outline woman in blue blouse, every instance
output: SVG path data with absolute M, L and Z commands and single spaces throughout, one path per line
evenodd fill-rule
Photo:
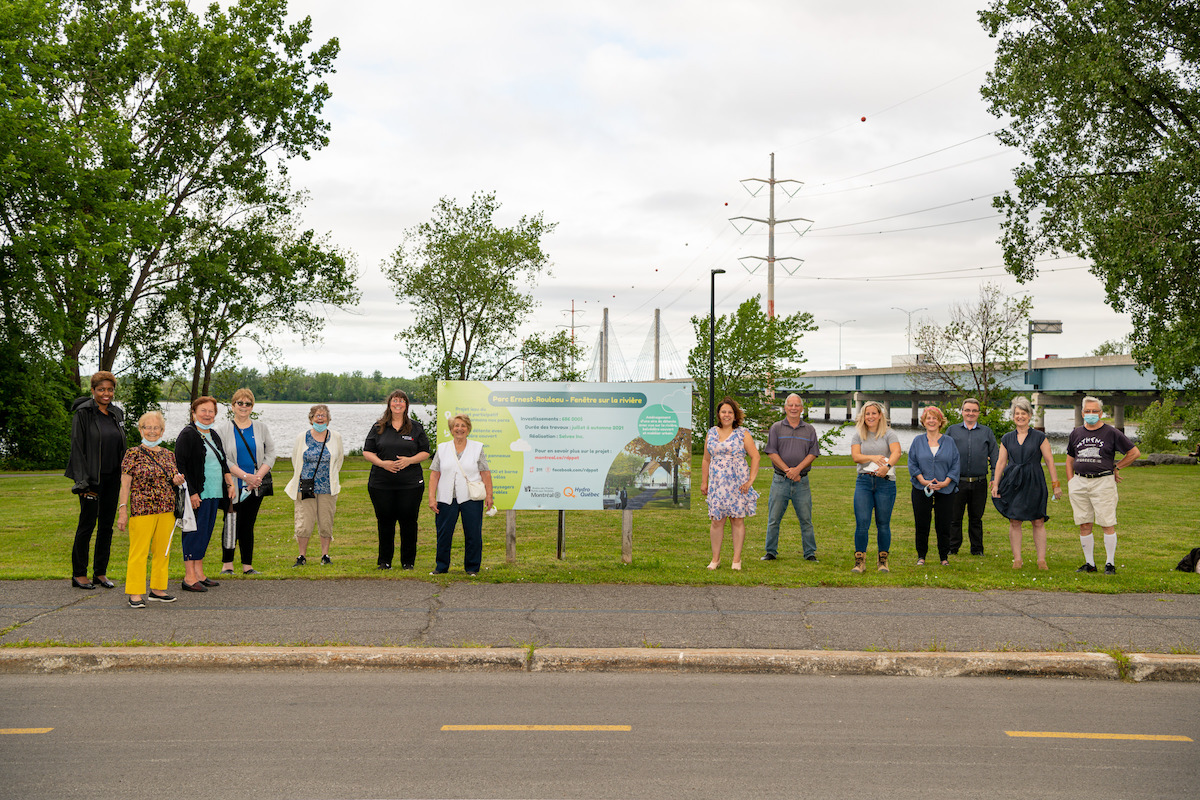
M 946 418 L 939 408 L 930 405 L 922 411 L 921 422 L 926 434 L 917 436 L 910 445 L 908 456 L 908 468 L 913 486 L 911 495 L 916 533 L 917 566 L 924 566 L 927 553 L 931 516 L 933 520 L 941 565 L 947 566 L 948 562 L 953 495 L 956 491 L 960 473 L 959 453 L 953 440 L 941 433 Z
M 318 528 L 322 549 L 321 565 L 331 564 L 329 553 L 338 494 L 340 490 L 339 474 L 344 458 L 342 438 L 339 433 L 328 428 L 330 414 L 328 406 L 319 403 L 311 408 L 308 417 L 312 428 L 298 436 L 292 454 L 293 476 L 284 490 L 293 499 L 295 515 L 294 530 L 299 552 L 294 567 L 305 566 L 307 546 L 314 526 Z M 311 489 L 301 489 L 301 483 L 312 480 Z

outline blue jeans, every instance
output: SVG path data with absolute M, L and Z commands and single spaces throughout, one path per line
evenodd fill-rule
M 872 514 L 874 512 L 877 534 L 877 547 L 880 552 L 890 551 L 891 532 L 890 521 L 897 493 L 896 482 L 883 477 L 866 474 L 859 474 L 856 480 L 853 502 L 856 525 L 854 539 L 855 552 L 866 552 L 869 540 L 869 531 Z
M 801 530 L 801 538 L 804 557 L 815 557 L 817 548 L 812 520 L 812 506 L 810 485 L 807 474 L 795 482 L 774 472 L 768 500 L 768 518 L 765 547 L 766 554 L 778 556 L 779 529 L 789 502 L 793 505 Z

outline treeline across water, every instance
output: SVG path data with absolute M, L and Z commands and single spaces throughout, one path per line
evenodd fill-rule
M 238 388 L 248 388 L 253 392 L 257 401 L 331 403 L 380 402 L 393 390 L 400 389 L 406 392 L 413 404 L 434 403 L 433 392 L 428 389 L 430 382 L 417 379 L 386 377 L 378 370 L 367 376 L 360 371 L 337 374 L 326 372 L 308 372 L 299 368 L 280 366 L 261 374 L 256 368 L 233 368 L 222 370 L 214 375 L 210 386 L 210 393 L 221 401 L 227 401 Z M 191 378 L 181 375 L 162 382 L 161 398 L 165 401 L 186 402 L 190 400 Z

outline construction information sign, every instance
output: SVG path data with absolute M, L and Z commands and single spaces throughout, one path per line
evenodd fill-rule
M 545 383 L 438 381 L 436 436 L 438 443 L 451 440 L 448 423 L 455 414 L 468 414 L 473 426 L 468 438 L 482 443 L 492 478 L 495 504 L 498 509 L 571 510 L 689 508 L 690 495 L 692 383 Z

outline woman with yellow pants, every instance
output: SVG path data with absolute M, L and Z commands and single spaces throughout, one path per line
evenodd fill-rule
M 146 600 L 167 603 L 174 602 L 176 598 L 165 591 L 168 585 L 169 542 L 176 520 L 174 515 L 175 497 L 173 486 L 181 485 L 184 479 L 176 467 L 173 453 L 159 446 L 165 429 L 165 420 L 158 411 L 149 411 L 139 419 L 138 428 L 142 436 L 141 445 L 127 450 L 122 462 L 117 527 L 129 533 L 129 557 L 126 575 L 125 590 L 130 608 L 146 608 Z M 151 559 L 150 592 L 146 594 L 146 561 L 148 553 Z

